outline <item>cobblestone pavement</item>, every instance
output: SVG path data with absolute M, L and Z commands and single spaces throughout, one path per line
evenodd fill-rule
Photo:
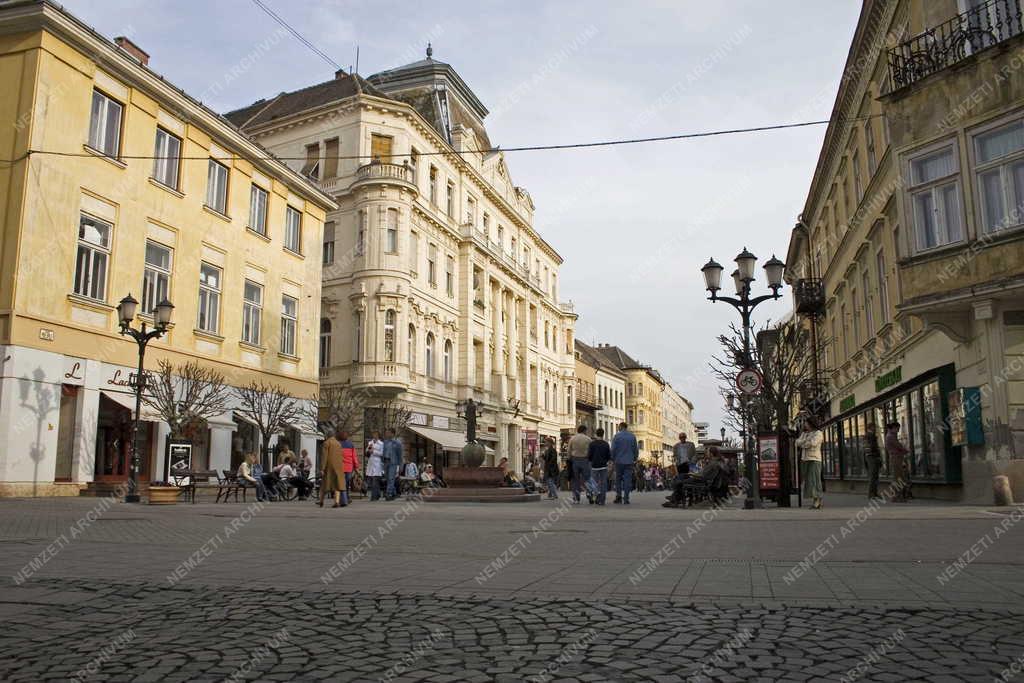
M 897 609 L 838 606 L 829 608 L 757 603 L 746 606 L 718 602 L 588 601 L 567 598 L 518 600 L 489 597 L 439 598 L 431 595 L 373 592 L 349 594 L 287 591 L 265 595 L 196 587 L 163 588 L 143 583 L 44 580 L 33 584 L 21 605 L 4 602 L 0 679 L 11 681 L 63 680 L 128 681 L 302 680 L 493 681 L 551 680 L 582 681 L 788 680 L 991 681 L 1024 650 L 1024 619 L 997 610 Z
M 825 510 L 663 511 L 656 496 L 639 496 L 630 509 L 601 509 L 544 502 L 534 505 L 356 504 L 345 510 L 320 510 L 308 504 L 135 506 L 87 499 L 0 501 L 0 680 L 158 681 L 287 680 L 492 681 L 1005 680 L 1024 680 L 1024 547 L 1020 511 L 936 505 L 884 508 L 847 527 L 860 510 L 857 500 Z

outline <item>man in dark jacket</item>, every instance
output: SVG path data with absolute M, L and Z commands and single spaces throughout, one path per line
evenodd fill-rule
M 548 488 L 548 499 L 557 499 L 558 482 L 559 474 L 558 452 L 555 448 L 554 438 L 548 437 L 546 443 L 546 448 L 543 456 L 544 462 L 544 479 Z
M 882 462 L 882 454 L 875 423 L 872 421 L 867 423 L 865 437 L 865 448 L 864 452 L 869 480 L 868 491 L 868 498 L 871 500 L 879 498 L 879 474 Z
M 596 495 L 596 505 L 605 505 L 608 486 L 608 464 L 611 459 L 611 452 L 609 444 L 604 438 L 604 431 L 601 427 L 595 432 L 596 438 L 589 443 L 587 455 L 591 469 L 592 480 Z
M 682 505 L 692 504 L 692 493 L 696 484 L 701 483 L 705 484 L 712 503 L 717 503 L 727 498 L 729 494 L 728 488 L 729 482 L 728 472 L 717 448 L 712 445 L 707 463 L 699 474 L 688 474 L 675 480 L 673 493 L 662 507 L 675 507 Z

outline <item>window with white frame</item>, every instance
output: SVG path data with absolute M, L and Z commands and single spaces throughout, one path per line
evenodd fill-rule
M 322 263 L 324 265 L 329 265 L 333 264 L 335 255 L 336 225 L 335 221 L 327 221 L 324 225 Z
M 267 219 L 268 193 L 265 189 L 255 184 L 251 184 L 250 201 L 249 228 L 258 233 L 265 236 L 267 233 Z
M 451 340 L 445 340 L 443 351 L 443 378 L 446 383 L 451 383 L 453 374 L 453 346 Z
M 983 228 L 985 232 L 992 232 L 1024 224 L 1024 118 L 974 137 L 978 191 L 980 195 Z
M 909 160 L 910 192 L 916 247 L 919 252 L 961 241 L 963 238 L 960 209 L 959 168 L 953 144 L 937 150 L 928 152 Z
M 285 238 L 284 247 L 293 253 L 302 254 L 301 242 L 302 222 L 302 215 L 300 211 L 288 205 L 286 209 Z
M 413 277 L 417 276 L 419 267 L 419 234 L 414 231 L 410 231 L 410 272 Z
M 210 158 L 208 170 L 208 183 L 206 201 L 206 206 L 223 215 L 227 215 L 228 168 L 224 165 Z
M 205 263 L 201 263 L 199 285 L 199 298 L 197 326 L 199 330 L 214 334 L 219 331 L 219 320 L 221 289 L 221 268 Z
M 285 355 L 292 356 L 296 356 L 297 312 L 297 299 L 287 295 L 282 295 L 281 325 L 280 352 Z
M 261 335 L 261 324 L 263 300 L 263 286 L 246 279 L 244 284 L 243 303 L 242 341 L 255 346 L 260 345 Z
M 454 280 L 455 276 L 454 272 L 455 268 L 455 262 L 453 257 L 447 255 L 446 260 L 446 290 L 447 296 L 452 297 L 454 296 Z
M 427 271 L 428 281 L 430 285 L 436 287 L 437 281 L 437 271 L 436 267 L 437 255 L 437 246 L 431 243 L 428 248 L 428 266 Z
M 107 156 L 115 158 L 119 156 L 123 109 L 123 105 L 98 90 L 93 91 L 90 117 L 89 146 Z
M 386 251 L 389 253 L 397 253 L 398 249 L 398 223 L 399 213 L 397 209 L 389 208 L 386 213 Z
M 181 139 L 157 126 L 155 140 L 154 154 L 153 179 L 165 186 L 174 189 L 178 189 Z
M 435 339 L 433 333 L 428 333 L 426 337 L 425 352 L 425 369 L 427 376 L 432 377 L 434 376 L 434 365 Z
M 417 365 L 416 362 L 416 329 L 414 325 L 410 324 L 408 329 L 407 352 L 407 356 L 410 372 L 411 373 L 416 372 Z
M 106 299 L 106 286 L 112 237 L 112 225 L 86 214 L 81 214 L 79 228 L 74 286 L 75 294 L 101 301 Z
M 396 313 L 394 309 L 389 309 L 385 312 L 384 323 L 384 358 L 385 362 L 395 362 L 395 340 L 396 318 Z
M 321 369 L 330 367 L 331 361 L 331 348 L 332 324 L 330 320 L 326 318 L 322 318 L 320 324 L 319 351 L 319 366 Z
M 880 315 L 880 320 L 884 323 L 889 322 L 889 302 L 887 276 L 884 253 L 883 249 L 879 249 L 876 255 L 876 260 L 878 284 Z
M 454 218 L 455 216 L 455 186 L 453 182 L 449 181 L 446 187 L 446 211 L 447 215 Z
M 144 275 L 142 289 L 142 312 L 148 314 L 154 312 L 157 304 L 169 297 L 170 283 L 172 264 L 172 252 L 170 248 L 153 241 L 147 240 L 146 245 Z

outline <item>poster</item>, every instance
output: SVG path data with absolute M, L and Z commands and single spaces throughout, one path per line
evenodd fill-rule
M 758 437 L 759 467 L 759 489 L 780 489 L 779 452 L 779 442 L 778 435 L 772 435 L 763 435 Z
M 173 474 L 178 471 L 187 471 L 191 470 L 192 451 L 193 447 L 192 443 L 171 443 L 169 446 L 169 452 L 170 472 Z

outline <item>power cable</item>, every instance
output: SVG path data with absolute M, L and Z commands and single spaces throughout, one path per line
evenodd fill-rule
M 255 5 L 288 31 L 298 40 L 316 54 L 330 64 L 337 70 L 341 70 L 343 68 L 329 56 L 318 48 L 294 28 L 267 6 L 260 0 L 251 0 Z

